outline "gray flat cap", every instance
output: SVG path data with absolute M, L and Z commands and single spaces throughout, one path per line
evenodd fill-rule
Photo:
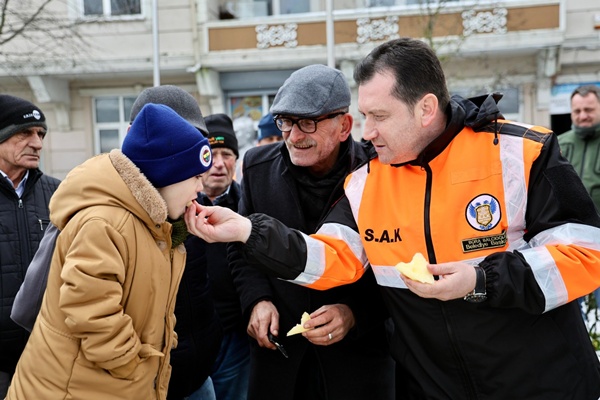
M 300 69 L 291 74 L 278 91 L 270 111 L 274 116 L 283 114 L 307 117 L 316 117 L 329 114 L 335 111 L 349 107 L 351 100 L 350 90 L 344 75 L 341 71 L 321 64 L 315 64 Z
M 188 92 L 176 86 L 170 85 L 163 85 L 145 89 L 139 95 L 132 106 L 130 118 L 130 122 L 132 122 L 144 106 L 149 103 L 160 104 L 166 105 L 172 109 L 191 124 L 202 132 L 203 136 L 207 137 L 208 131 L 199 106 L 195 98 Z

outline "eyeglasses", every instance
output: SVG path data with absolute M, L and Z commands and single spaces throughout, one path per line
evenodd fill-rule
M 288 132 L 292 130 L 294 124 L 296 124 L 301 131 L 305 133 L 313 133 L 317 131 L 317 123 L 328 119 L 332 119 L 338 116 L 346 114 L 346 112 L 338 112 L 331 114 L 316 119 L 304 118 L 295 119 L 287 117 L 276 116 L 274 120 L 279 130 L 283 132 Z

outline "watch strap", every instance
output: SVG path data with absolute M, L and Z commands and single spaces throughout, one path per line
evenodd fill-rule
M 465 301 L 477 303 L 475 302 L 481 302 L 487 300 L 486 281 L 486 275 L 485 271 L 482 267 L 478 266 L 474 266 L 476 274 L 476 282 L 474 290 L 466 295 L 464 298 Z

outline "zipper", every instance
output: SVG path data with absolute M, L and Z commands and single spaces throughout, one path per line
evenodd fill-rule
M 458 370 L 468 399 L 477 399 L 476 391 L 467 369 L 465 360 L 456 344 L 456 340 L 447 311 L 446 303 L 439 301 L 440 307 L 444 320 L 449 339 L 452 352 L 455 358 L 458 362 Z M 426 181 L 424 205 L 424 228 L 427 251 L 430 263 L 434 264 L 437 263 L 434 246 L 431 237 L 431 194 L 433 174 L 429 163 L 422 166 L 426 173 Z
M 431 232 L 430 228 L 431 224 L 431 198 L 432 176 L 432 172 L 431 168 L 428 163 L 421 167 L 425 170 L 426 174 L 426 185 L 425 189 L 424 210 L 424 228 L 427 252 L 428 254 L 429 263 L 433 264 L 437 263 L 436 260 L 435 252 L 431 238 Z
M 579 174 L 582 180 L 585 168 L 585 160 L 587 151 L 588 143 L 587 141 L 584 141 L 583 154 L 582 153 L 581 164 Z

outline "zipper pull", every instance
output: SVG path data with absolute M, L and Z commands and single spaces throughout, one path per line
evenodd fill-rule
M 40 226 L 40 230 L 42 231 L 44 230 L 43 228 L 42 221 L 43 220 L 39 219 L 38 220 Z
M 23 203 L 21 198 L 19 198 L 18 207 L 19 208 L 23 208 Z

